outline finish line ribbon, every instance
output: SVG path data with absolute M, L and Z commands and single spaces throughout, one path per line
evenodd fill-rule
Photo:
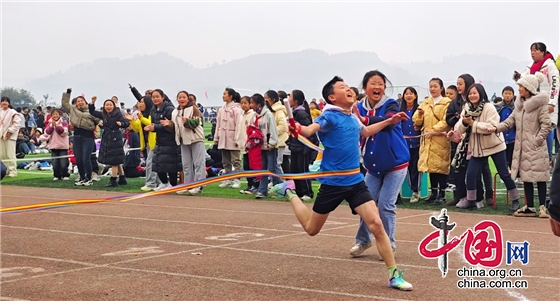
M 0 214 L 11 214 L 44 210 L 66 207 L 74 205 L 99 203 L 113 201 L 125 202 L 138 199 L 172 193 L 184 190 L 188 190 L 199 187 L 223 181 L 248 177 L 254 177 L 271 176 L 291 180 L 304 180 L 342 176 L 348 176 L 360 173 L 360 168 L 343 171 L 328 171 L 312 172 L 293 174 L 275 174 L 267 170 L 255 171 L 243 171 L 231 173 L 221 176 L 214 177 L 192 182 L 182 184 L 163 190 L 137 194 L 113 197 L 102 199 L 94 199 L 72 200 L 54 202 L 11 207 L 4 208 L 0 208 Z

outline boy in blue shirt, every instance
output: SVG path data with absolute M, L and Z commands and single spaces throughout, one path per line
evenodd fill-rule
M 311 236 L 318 234 L 327 219 L 330 212 L 334 211 L 343 200 L 347 201 L 354 214 L 358 214 L 364 220 L 374 237 L 379 252 L 388 267 L 390 281 L 387 286 L 402 290 L 412 290 L 412 285 L 402 278 L 402 272 L 397 269 L 390 241 L 384 229 L 375 203 L 365 184 L 363 175 L 359 172 L 360 162 L 359 136 L 368 137 L 380 131 L 385 127 L 391 124 L 396 124 L 408 118 L 405 112 L 400 112 L 381 122 L 365 127 L 352 112 L 354 104 L 352 92 L 349 86 L 345 84 L 342 78 L 336 76 L 323 87 L 322 94 L 327 103 L 322 114 L 315 119 L 314 123 L 308 126 L 296 125 L 296 129 L 289 128 L 306 137 L 317 133 L 324 147 L 321 170 L 327 172 L 357 170 L 356 174 L 344 176 L 337 176 L 319 179 L 321 185 L 311 212 L 295 193 L 295 186 L 293 181 L 287 181 L 273 187 L 272 191 L 278 195 L 284 195 L 289 199 L 298 220 L 306 232 Z

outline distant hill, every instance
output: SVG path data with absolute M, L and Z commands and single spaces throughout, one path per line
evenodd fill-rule
M 164 53 L 140 56 L 127 59 L 107 58 L 97 60 L 91 63 L 77 65 L 65 71 L 31 81 L 24 87 L 37 95 L 50 94 L 56 101 L 66 88 L 71 87 L 78 93 L 83 93 L 87 96 L 97 95 L 101 100 L 116 95 L 130 107 L 135 102 L 128 88 L 129 82 L 142 91 L 149 88 L 162 88 L 173 100 L 178 90 L 186 90 L 197 95 L 199 101 L 208 107 L 222 105 L 221 96 L 225 87 L 232 87 L 244 95 L 263 93 L 268 89 L 285 90 L 299 89 L 304 91 L 308 99 L 321 97 L 320 92 L 323 84 L 335 75 L 343 77 L 351 86 L 359 86 L 364 73 L 370 70 L 378 69 L 385 73 L 394 85 L 416 85 L 422 88 L 418 91 L 422 97 L 428 94 L 427 88 L 429 79 L 436 76 L 450 82 L 445 84 L 454 83 L 458 75 L 468 72 L 482 81 L 490 96 L 494 92 L 500 92 L 503 86 L 514 83 L 510 80 L 513 69 L 521 71 L 525 65 L 496 56 L 484 55 L 466 55 L 444 58 L 442 62 L 424 62 L 409 64 L 397 64 L 382 62 L 374 52 L 351 52 L 330 55 L 324 51 L 314 50 L 305 50 L 299 52 L 255 55 L 206 68 L 195 68 L 187 62 Z M 396 87 L 392 91 L 395 97 L 405 87 Z

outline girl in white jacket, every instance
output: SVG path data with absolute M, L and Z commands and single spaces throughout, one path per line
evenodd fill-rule
M 16 160 L 16 142 L 19 130 L 22 123 L 20 116 L 11 106 L 10 98 L 3 96 L 0 102 L 0 161 L 3 162 L 7 169 L 7 177 L 17 177 Z
M 193 98 L 189 98 L 188 92 L 184 91 L 180 91 L 177 95 L 178 106 L 172 111 L 172 118 L 169 122 L 174 128 L 176 143 L 180 146 L 181 150 L 182 163 L 185 183 L 201 180 L 206 177 L 205 162 L 205 156 L 204 135 L 200 111 L 196 105 Z M 185 190 L 177 192 L 179 194 L 186 194 L 195 195 L 202 192 L 201 186 L 190 190 Z
M 240 104 L 243 111 L 244 112 L 236 128 L 236 140 L 243 158 L 243 170 L 247 171 L 251 170 L 249 159 L 249 155 L 246 149 L 246 144 L 248 139 L 247 134 L 247 128 L 251 123 L 254 118 L 255 112 L 251 109 L 250 104 L 250 96 L 243 96 L 241 99 Z M 259 182 L 256 178 L 252 177 L 247 179 L 247 188 L 239 191 L 244 194 L 256 194 L 259 186 Z

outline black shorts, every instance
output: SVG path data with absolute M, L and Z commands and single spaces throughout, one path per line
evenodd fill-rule
M 348 202 L 353 214 L 357 214 L 354 209 L 363 204 L 369 201 L 374 201 L 364 181 L 351 186 L 334 186 L 321 184 L 313 207 L 313 211 L 320 214 L 327 214 L 335 210 L 341 203 L 344 199 Z

